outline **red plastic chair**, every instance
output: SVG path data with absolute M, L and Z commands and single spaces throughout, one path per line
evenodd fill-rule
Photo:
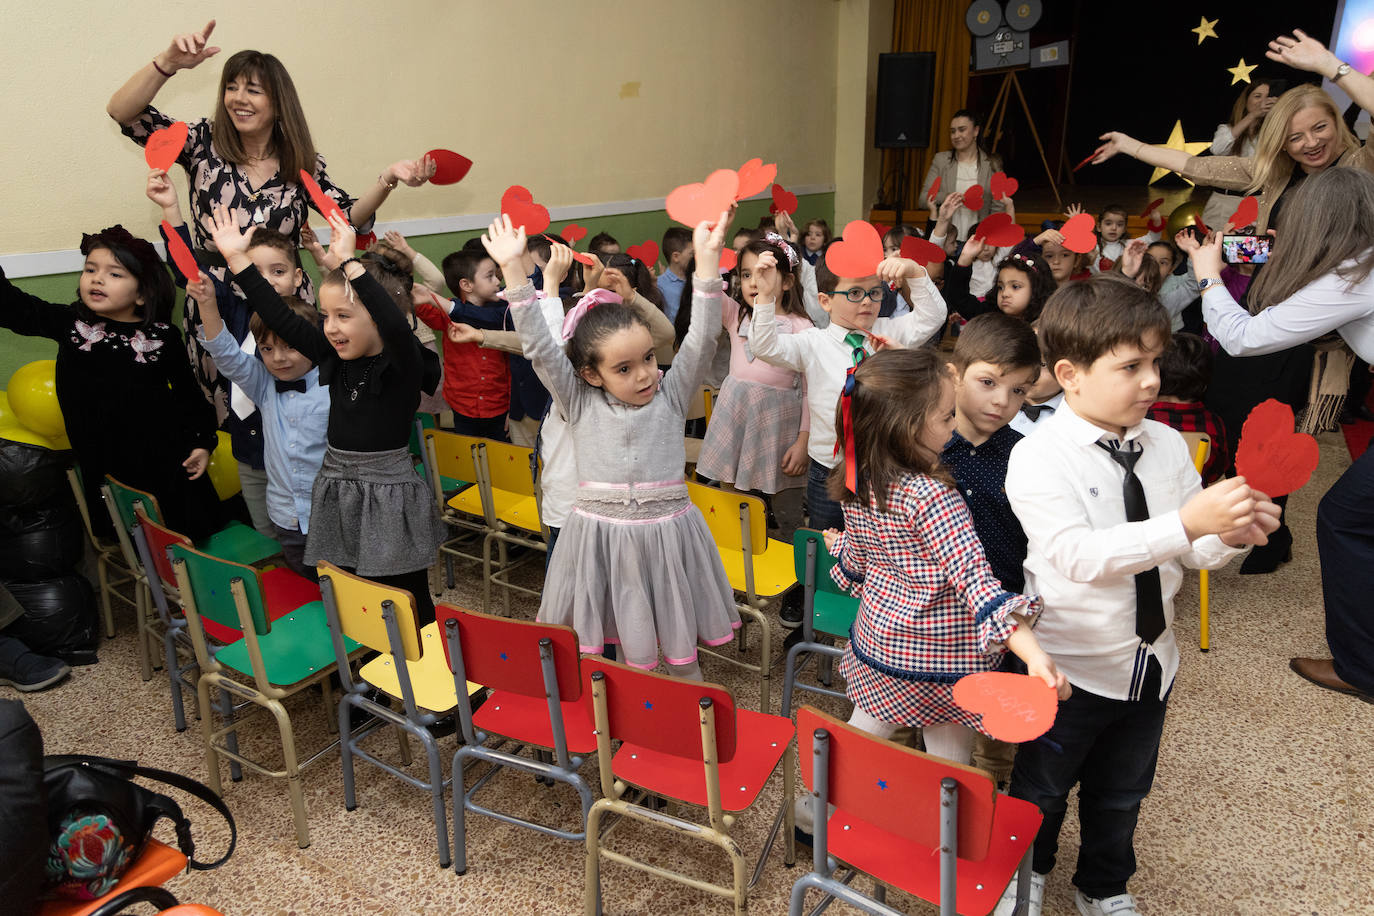
M 511 619 L 441 605 L 435 608 L 450 669 L 454 672 L 455 688 L 469 681 L 487 686 L 492 692 L 475 715 L 468 704 L 458 703 L 458 715 L 464 741 L 453 758 L 453 772 L 460 773 L 468 761 L 483 760 L 493 765 L 466 793 L 454 792 L 454 871 L 466 873 L 465 812 L 471 811 L 564 840 L 584 842 L 586 817 L 593 801 L 591 790 L 579 774 L 584 756 L 597 751 L 590 697 L 583 692 L 577 635 L 571 628 Z M 502 767 L 511 767 L 570 785 L 579 795 L 582 829 L 569 832 L 483 807 L 473 797 Z M 554 759 L 535 759 L 484 746 L 487 737 L 498 737 L 535 748 Z
M 588 816 L 586 879 L 584 906 L 587 916 L 600 911 L 599 861 L 602 857 L 733 900 L 737 914 L 743 914 L 749 889 L 757 880 L 763 864 L 762 856 L 751 880 L 746 883 L 746 860 L 729 831 L 737 814 L 753 806 L 772 774 L 782 765 L 784 782 L 783 807 L 787 844 L 784 861 L 790 866 L 794 860 L 792 812 L 793 768 L 790 757 L 796 732 L 790 719 L 737 708 L 729 691 L 715 684 L 673 678 L 637 670 L 605 659 L 588 657 L 582 662 L 594 705 L 600 776 L 604 797 L 594 803 Z M 616 825 L 601 833 L 598 824 L 606 811 L 667 831 L 675 837 L 691 837 L 722 847 L 732 860 L 733 884 L 712 884 L 601 847 Z M 623 797 L 629 785 L 647 793 L 707 810 L 708 825 L 629 802 Z M 611 741 L 622 740 L 619 750 L 612 754 Z
M 898 916 L 902 912 L 886 906 L 881 885 L 873 898 L 834 878 L 831 856 L 882 883 L 939 905 L 942 916 L 990 912 L 1000 899 L 1004 888 L 1019 869 L 1018 904 L 1028 900 L 1031 846 L 1042 819 L 1036 805 L 997 793 L 991 776 L 981 770 L 948 762 L 870 735 L 806 705 L 797 714 L 803 782 L 814 791 L 816 813 L 813 870 L 794 884 L 789 915 L 801 914 L 806 890 L 813 887 L 869 913 Z M 827 819 L 821 815 L 830 804 L 837 809 Z
M 38 911 L 38 916 L 87 916 L 99 910 L 108 902 L 135 888 L 159 886 L 185 870 L 187 865 L 187 857 L 178 850 L 155 840 L 150 839 L 139 856 L 117 884 L 106 894 L 100 898 L 88 901 L 50 900 L 42 903 Z

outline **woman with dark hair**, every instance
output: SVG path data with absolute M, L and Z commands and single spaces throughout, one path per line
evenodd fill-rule
M 1001 158 L 983 151 L 980 143 L 982 119 L 971 110 L 961 109 L 952 116 L 950 124 L 951 150 L 937 153 L 933 159 L 922 186 L 919 200 L 928 201 L 933 221 L 941 205 L 950 194 L 962 194 L 977 185 L 984 188 L 984 204 L 978 211 L 961 208 L 951 217 L 955 235 L 959 241 L 964 241 L 980 220 L 992 212 L 1000 212 L 1004 205 L 992 199 L 990 185 L 992 173 L 1002 170 Z M 941 185 L 932 200 L 929 193 L 938 178 Z
M 1210 149 L 1214 156 L 1253 157 L 1256 151 L 1257 138 L 1266 116 L 1276 103 L 1284 88 L 1280 80 L 1256 79 L 1241 92 L 1235 101 L 1228 121 L 1218 124 Z M 1209 198 L 1203 212 L 1203 222 L 1209 226 L 1221 227 L 1245 195 L 1243 191 L 1216 189 Z

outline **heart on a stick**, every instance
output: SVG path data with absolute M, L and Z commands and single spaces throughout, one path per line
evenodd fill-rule
M 943 263 L 946 259 L 946 252 L 942 247 L 927 240 L 914 236 L 909 236 L 903 239 L 900 249 L 900 257 L 917 262 L 923 266 L 933 263 Z
M 1095 219 L 1091 214 L 1081 213 L 1066 221 L 1059 230 L 1064 239 L 1063 246 L 1070 251 L 1077 253 L 1084 254 L 1091 252 L 1098 242 L 1094 232 L 1095 224 Z
M 789 214 L 795 213 L 798 207 L 798 199 L 796 195 L 786 190 L 781 185 L 774 183 L 772 187 L 772 199 L 777 211 Z
M 719 219 L 721 213 L 727 210 L 735 200 L 739 184 L 739 173 L 731 169 L 721 169 L 710 174 L 704 182 L 683 185 L 673 190 L 666 198 L 665 209 L 672 220 L 694 229 L 701 221 L 713 222 Z
M 1005 197 L 1012 197 L 1019 188 L 1019 182 L 1014 178 L 1008 177 L 1005 172 L 996 172 L 991 175 L 990 190 L 994 200 L 999 200 Z
M 1318 465 L 1319 455 L 1318 444 L 1312 436 L 1294 431 L 1294 416 L 1292 408 L 1272 398 L 1257 405 L 1244 422 L 1236 457 L 1236 472 L 1252 487 L 1272 498 L 1289 494 L 1305 485 Z
M 777 170 L 777 164 L 764 164 L 760 158 L 754 158 L 742 165 L 738 171 L 739 185 L 735 195 L 737 200 L 743 200 L 767 190 L 776 178 Z
M 963 206 L 970 210 L 977 211 L 981 210 L 985 203 L 985 199 L 984 190 L 982 185 L 974 185 L 964 192 L 963 199 Z
M 827 268 L 838 277 L 854 279 L 870 277 L 875 274 L 877 265 L 883 258 L 883 248 L 881 238 L 876 229 L 868 222 L 856 220 L 847 224 L 840 240 L 833 242 L 826 251 L 824 257 Z
M 168 171 L 175 162 L 185 146 L 189 131 L 188 125 L 184 122 L 178 121 L 165 128 L 159 129 L 149 136 L 145 146 L 145 160 L 150 168 Z
M 983 239 L 989 244 L 998 248 L 1015 246 L 1025 239 L 1025 230 L 1014 221 L 1010 214 L 1003 212 L 991 214 L 980 222 L 974 233 L 974 237 Z
M 377 242 L 377 235 L 373 232 L 369 232 L 364 234 L 359 234 L 355 236 L 355 250 L 362 251 L 368 251 Z
M 570 249 L 573 260 L 588 266 L 593 266 L 595 262 L 592 256 L 588 254 L 575 251 Z M 557 244 L 556 240 L 544 234 L 544 238 L 548 240 L 551 244 Z
M 1162 205 L 1164 201 L 1164 197 L 1160 197 L 1153 200 L 1141 214 L 1142 218 L 1149 220 L 1152 216 Z
M 347 217 L 334 199 L 328 196 L 310 174 L 302 169 L 300 173 L 302 183 L 315 207 L 328 221 L 336 214 L 347 222 Z
M 465 157 L 452 151 L 444 149 L 434 149 L 427 152 L 425 156 L 431 159 L 436 165 L 436 172 L 430 179 L 430 183 L 437 185 L 451 185 L 460 181 L 466 176 L 472 165 L 472 161 Z
M 161 226 L 167 240 L 168 252 L 177 268 L 188 282 L 197 282 L 200 272 L 200 268 L 191 251 L 177 232 L 167 220 L 162 220 Z
M 547 208 L 534 202 L 531 192 L 523 186 L 515 185 L 508 188 L 503 194 L 501 202 L 501 212 L 510 217 L 513 226 L 517 228 L 523 226 L 528 236 L 544 232 L 549 227 L 550 219 Z
M 1241 230 L 1256 222 L 1259 214 L 1257 198 L 1252 195 L 1244 197 L 1229 219 L 1233 231 Z
M 587 235 L 588 230 L 584 227 L 575 223 L 571 223 L 564 227 L 559 234 L 567 241 L 570 246 L 574 245 Z
M 933 203 L 938 195 L 942 182 L 942 176 L 937 175 L 930 188 L 927 194 L 928 200 Z
M 965 709 L 981 715 L 984 729 L 996 739 L 1012 743 L 1020 743 L 1036 739 L 1049 730 L 1057 714 L 1058 699 L 1056 691 L 1039 679 L 1025 675 L 995 671 L 968 675 L 954 684 L 953 697 L 956 703 Z
M 631 257 L 637 259 L 647 266 L 652 267 L 658 260 L 660 252 L 658 243 L 651 240 L 647 240 L 637 245 L 630 245 L 625 252 Z

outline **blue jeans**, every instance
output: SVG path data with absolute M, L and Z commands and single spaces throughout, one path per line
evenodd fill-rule
M 1127 882 L 1136 870 L 1133 837 L 1141 802 L 1152 787 L 1168 697 L 1158 698 L 1162 672 L 1156 659 L 1150 657 L 1139 701 L 1121 701 L 1101 697 L 1075 686 L 1069 699 L 1060 703 L 1052 729 L 1041 738 L 1021 745 L 1016 755 L 1009 793 L 1038 805 L 1044 818 L 1034 843 L 1033 870 L 1045 875 L 1054 867 L 1059 833 L 1067 809 L 1066 798 L 1076 782 L 1079 786 L 1080 845 L 1073 883 L 1087 896 L 1100 899 L 1125 893 Z
M 844 530 L 844 520 L 841 504 L 831 499 L 828 494 L 827 483 L 831 470 L 812 459 L 809 467 L 806 494 L 810 528 L 823 531 L 829 528 Z

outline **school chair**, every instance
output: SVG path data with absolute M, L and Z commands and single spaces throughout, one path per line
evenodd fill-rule
M 436 740 L 429 728 L 459 704 L 460 696 L 447 663 L 437 622 L 419 628 L 411 592 L 384 586 L 345 571 L 326 561 L 317 566 L 342 694 L 337 712 L 346 810 L 357 808 L 353 760 L 355 756 L 430 794 L 441 868 L 449 867 L 451 860 L 444 792 L 450 781 L 443 778 Z M 416 737 L 424 748 L 428 766 L 428 780 L 413 777 L 361 748 L 361 740 L 388 723 L 396 727 L 403 766 L 412 763 L 406 734 Z M 354 645 L 379 653 L 353 675 L 350 664 Z M 400 714 L 367 694 L 372 687 L 403 703 Z M 355 732 L 350 732 L 349 708 L 369 714 L 373 720 Z M 462 704 L 482 686 L 468 683 L 460 700 Z
M 50 899 L 39 904 L 36 916 L 112 916 L 125 912 L 126 907 L 141 901 L 149 901 L 160 907 L 176 903 L 176 898 L 159 886 L 187 870 L 187 857 L 176 848 L 150 838 L 137 857 L 113 888 L 103 896 L 94 900 L 80 901 L 64 899 Z
M 437 429 L 424 429 L 423 434 L 427 473 L 441 515 L 446 525 L 460 533 L 440 545 L 439 554 L 444 562 L 447 587 L 454 587 L 454 559 L 459 558 L 479 563 L 483 561 L 483 555 L 474 551 L 477 539 L 484 538 L 488 531 L 481 496 L 476 450 L 479 439 Z M 445 486 L 445 481 L 457 484 L 451 488 Z
M 844 699 L 844 692 L 831 687 L 833 661 L 844 653 L 833 641 L 847 639 L 858 612 L 860 602 L 836 586 L 829 573 L 837 561 L 828 551 L 822 533 L 811 529 L 801 528 L 794 533 L 793 548 L 796 576 L 803 584 L 802 640 L 789 648 L 785 663 L 781 713 L 790 717 L 793 692 L 799 689 Z M 797 678 L 807 661 L 802 655 L 816 656 L 819 684 L 800 683 Z M 832 641 L 820 642 L 817 633 Z
M 137 611 L 136 572 L 125 564 L 118 541 L 112 542 L 95 534 L 79 468 L 74 466 L 67 469 L 67 478 L 75 499 L 90 544 L 96 560 L 103 621 L 106 638 L 114 638 L 115 630 L 111 599 L 117 599 Z M 118 590 L 125 585 L 130 587 L 132 598 L 123 594 Z
M 686 464 L 694 469 L 699 460 L 700 452 L 704 442 L 705 430 L 709 427 L 716 390 L 708 386 L 704 386 L 699 395 L 693 402 L 687 413 L 686 419 L 691 420 L 699 418 L 703 419 L 702 437 L 690 436 L 684 436 L 684 442 L 686 454 Z
M 548 532 L 541 519 L 541 488 L 539 484 L 539 459 L 533 449 L 487 439 L 478 439 L 477 444 L 477 465 L 481 502 L 487 532 L 483 544 L 483 611 L 489 611 L 491 589 L 494 584 L 502 589 L 505 616 L 510 615 L 510 595 L 512 591 L 538 598 L 542 595 L 542 588 L 515 585 L 510 578 L 516 570 L 547 554 Z M 526 548 L 526 555 L 512 562 L 507 550 L 511 545 Z M 497 562 L 493 568 L 492 544 L 498 548 Z
M 593 801 L 591 790 L 579 774 L 585 757 L 597 749 L 590 698 L 583 690 L 578 638 L 571 628 L 503 618 L 442 605 L 435 609 L 455 687 L 472 679 L 492 691 L 475 714 L 464 702 L 457 705 L 462 741 L 452 761 L 452 773 L 463 773 L 468 762 L 486 761 L 491 767 L 464 793 L 460 777 L 455 785 L 453 804 L 455 871 L 461 876 L 467 869 L 465 813 L 472 812 L 564 840 L 584 842 L 587 816 Z M 479 805 L 473 797 L 503 768 L 508 767 L 568 785 L 577 792 L 580 804 L 579 831 L 563 830 Z M 516 745 L 511 751 L 485 745 L 490 737 Z M 533 758 L 519 755 L 522 746 L 533 749 Z
M 822 907 L 835 897 L 867 913 L 898 916 L 903 912 L 885 905 L 885 889 L 889 886 L 938 905 L 941 916 L 992 912 L 1013 875 L 1018 877 L 1018 913 L 1026 912 L 1030 889 L 1031 847 L 1042 818 L 1036 805 L 997 793 L 989 773 L 957 764 L 872 736 L 807 705 L 798 711 L 797 730 L 803 782 L 813 793 L 816 815 L 812 871 L 797 880 L 791 893 L 789 916 L 801 916 L 807 889 L 819 889 L 825 896 Z M 875 893 L 869 897 L 834 875 L 838 863 L 875 879 Z
M 304 760 L 299 760 L 291 717 L 281 701 L 319 683 L 328 724 L 332 693 L 329 681 L 334 654 L 322 602 L 313 600 L 274 620 L 269 619 L 261 571 L 251 566 L 219 559 L 197 549 L 174 543 L 170 547 L 172 567 L 200 675 L 197 685 L 197 698 L 210 787 L 222 796 L 219 763 L 221 757 L 268 777 L 286 779 L 298 845 L 305 849 L 310 842 L 300 770 L 335 748 L 336 738 Z M 276 770 L 239 752 L 236 732 L 249 719 L 229 713 L 217 728 L 210 710 L 210 689 L 220 688 L 222 710 L 228 706 L 230 695 L 271 714 L 279 732 L 283 766 Z M 238 632 L 240 637 L 211 651 L 207 635 L 207 621 Z M 357 654 L 359 647 L 351 643 L 346 651 Z
M 757 666 L 706 647 L 698 647 L 700 652 L 758 674 L 760 683 L 760 711 L 767 713 L 771 707 L 772 632 L 762 609 L 798 583 L 793 567 L 792 545 L 768 537 L 765 505 L 759 498 L 687 481 L 689 496 L 704 516 L 732 588 L 745 596 L 745 602 L 736 604 L 742 619 L 736 649 L 741 655 L 747 645 L 748 623 L 756 623 L 760 632 L 759 660 Z
M 1209 570 L 1199 570 L 1200 636 L 1200 651 L 1208 653 L 1210 646 L 1209 607 Z M 1195 468 L 1200 475 L 1210 454 L 1211 444 L 1210 436 L 1204 432 L 1181 432 L 1183 437 L 1194 457 Z
M 750 880 L 746 873 L 747 861 L 730 831 L 739 815 L 753 806 L 780 763 L 783 776 L 782 806 L 786 833 L 785 864 L 792 866 L 795 856 L 792 815 L 794 726 L 789 718 L 737 708 L 730 692 L 719 685 L 644 672 L 600 657 L 584 657 L 583 670 L 594 707 L 599 772 L 603 796 L 591 806 L 586 827 L 586 876 L 583 909 L 588 916 L 600 913 L 600 859 L 605 858 L 733 901 L 736 916 L 744 914 L 749 889 L 758 881 L 767 860 L 761 855 Z M 603 847 L 613 831 L 625 818 L 660 829 L 679 839 L 693 838 L 722 848 L 731 860 L 733 879 L 730 884 L 714 884 Z M 630 788 L 707 813 L 707 824 L 629 801 L 625 795 Z M 621 817 L 602 833 L 601 818 L 610 812 Z M 613 754 L 612 741 L 622 742 Z

